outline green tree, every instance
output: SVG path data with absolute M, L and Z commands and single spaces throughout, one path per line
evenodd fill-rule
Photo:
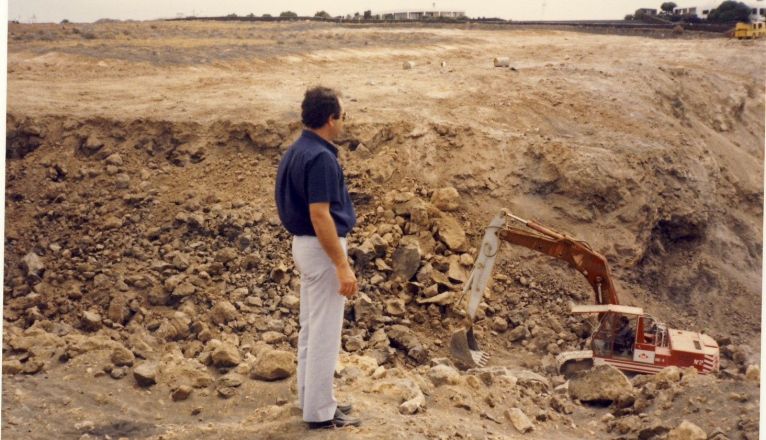
M 674 9 L 677 7 L 677 4 L 673 2 L 665 2 L 661 4 L 660 9 L 666 13 L 667 14 L 672 14 Z
M 331 18 L 331 15 L 325 11 L 324 10 L 316 12 L 314 16 L 316 17 L 323 18 Z
M 625 15 L 624 20 L 626 21 L 630 21 L 634 19 L 634 16 L 630 14 L 626 14 L 628 15 Z
M 365 10 L 363 14 L 363 18 L 366 20 L 368 20 L 372 18 L 371 10 Z
M 262 18 L 272 18 L 271 14 L 264 14 L 263 13 Z
M 289 11 L 285 11 L 280 13 L 280 17 L 285 18 L 297 18 L 298 16 L 295 12 Z
M 717 23 L 738 22 L 749 22 L 750 11 L 750 7 L 743 3 L 730 0 L 727 0 L 722 3 L 716 8 L 710 11 L 708 17 L 708 21 Z

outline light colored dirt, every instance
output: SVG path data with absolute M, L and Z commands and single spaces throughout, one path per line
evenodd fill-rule
M 342 146 L 364 145 L 369 154 L 343 150 L 343 158 L 352 191 L 359 196 L 360 226 L 352 239 L 358 244 L 380 220 L 375 213 L 389 191 L 413 192 L 427 200 L 432 190 L 451 184 L 461 193 L 460 220 L 475 248 L 485 225 L 498 209 L 506 208 L 582 239 L 610 259 L 623 302 L 639 306 L 676 328 L 709 332 L 727 348 L 750 357 L 723 361 L 735 376 L 757 361 L 760 335 L 766 41 L 744 42 L 721 38 L 656 39 L 556 31 L 429 28 L 358 28 L 306 23 L 276 24 L 150 22 L 89 25 L 10 25 L 8 74 L 9 156 L 29 140 L 12 127 L 34 127 L 43 144 L 27 155 L 6 161 L 5 329 L 29 325 L 18 284 L 20 257 L 37 248 L 62 276 L 44 281 L 52 298 L 64 297 L 82 268 L 47 250 L 52 242 L 89 251 L 77 257 L 112 276 L 141 273 L 170 249 L 187 249 L 187 237 L 177 235 L 142 260 L 126 255 L 152 227 L 167 226 L 190 204 L 234 213 L 244 200 L 244 217 L 258 211 L 266 219 L 251 228 L 260 249 L 264 269 L 215 281 L 217 299 L 233 287 L 263 283 L 277 263 L 290 264 L 287 241 L 274 222 L 273 178 L 279 154 L 299 132 L 299 103 L 306 88 L 319 83 L 342 91 L 350 120 Z M 172 403 L 169 386 L 161 383 L 148 391 L 136 387 L 130 377 L 117 381 L 97 375 L 105 361 L 94 353 L 64 363 L 48 362 L 42 374 L 3 377 L 3 432 L 9 438 L 48 438 L 58 431 L 73 439 L 88 431 L 96 438 L 319 438 L 457 438 L 518 438 L 502 412 L 521 397 L 499 397 L 496 409 L 481 402 L 493 390 L 439 389 L 428 395 L 428 411 L 412 416 L 399 415 L 396 401 L 369 391 L 375 382 L 366 378 L 339 384 L 339 394 L 356 402 L 364 427 L 346 432 L 307 434 L 291 404 L 272 406 L 278 398 L 293 399 L 290 380 L 273 384 L 249 380 L 228 400 L 219 399 L 213 389 L 194 394 L 188 402 Z M 541 256 L 505 246 L 497 270 L 511 281 L 496 288 L 486 301 L 499 317 L 521 313 L 539 323 L 549 314 L 568 326 L 565 303 L 573 297 L 588 302 L 587 286 L 568 267 Z M 718 426 L 731 438 L 749 435 L 758 410 L 757 390 L 737 376 L 683 389 L 673 404 L 652 406 L 651 415 L 673 427 L 686 417 L 710 432 Z M 572 415 L 555 414 L 523 438 L 614 438 L 600 419 L 609 409 L 577 405 Z M 133 193 L 151 194 L 154 201 L 137 208 L 126 205 L 100 160 L 83 156 L 77 148 L 90 134 L 115 139 L 106 147 L 122 155 Z M 481 323 L 478 330 L 496 365 L 545 370 L 544 354 L 510 341 Z M 414 307 L 405 316 L 434 357 L 445 356 L 452 315 Z M 80 309 L 108 307 L 110 294 L 82 280 L 83 298 L 44 318 L 78 327 Z M 143 321 L 125 325 L 130 333 L 173 310 L 144 304 Z M 186 145 L 204 152 L 204 160 L 179 167 L 170 163 Z M 111 213 L 127 220 L 119 234 L 103 232 L 95 226 Z M 369 286 L 368 292 L 377 303 L 398 294 Z M 476 400 L 469 410 L 456 407 L 453 391 Z M 67 170 L 64 181 L 51 181 L 49 170 L 59 164 Z M 514 69 L 493 68 L 494 56 L 509 56 Z M 102 170 L 92 180 L 71 177 L 89 168 Z M 279 139 L 262 147 L 247 132 Z M 425 374 L 397 357 L 405 374 Z M 523 275 L 540 287 L 530 290 L 516 282 Z M 17 356 L 4 337 L 4 357 Z M 506 304 L 507 295 L 523 296 L 520 304 Z M 85 419 L 94 423 L 95 429 L 74 428 Z M 120 340 L 126 331 L 110 329 L 109 337 Z M 359 270 L 366 283 L 377 271 Z M 213 301 L 197 303 L 202 316 Z M 401 69 L 407 60 L 416 62 L 412 70 Z M 699 389 L 713 389 L 705 401 Z M 189 415 L 194 407 L 204 408 L 198 416 Z M 705 408 L 717 408 L 714 420 Z M 83 245 L 81 234 L 93 237 Z M 565 341 L 573 349 L 580 341 Z

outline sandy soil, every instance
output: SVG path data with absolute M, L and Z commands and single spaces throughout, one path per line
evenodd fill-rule
M 748 365 L 758 364 L 760 334 L 766 42 L 691 38 L 656 39 L 541 30 L 350 27 L 304 23 L 280 24 L 149 22 L 88 25 L 9 25 L 4 359 L 20 359 L 24 366 L 44 357 L 14 340 L 30 328 L 57 335 L 36 374 L 3 376 L 3 435 L 12 438 L 105 438 L 336 438 L 334 433 L 307 434 L 294 407 L 291 379 L 274 383 L 247 380 L 230 399 L 221 399 L 213 388 L 195 392 L 188 401 L 172 402 L 170 382 L 143 389 L 130 377 L 116 381 L 103 372 L 109 354 L 94 348 L 66 362 L 58 361 L 72 334 L 94 334 L 80 323 L 84 309 L 108 315 L 117 291 L 137 301 L 124 323 L 106 324 L 96 336 L 127 343 L 130 334 L 152 333 L 179 308 L 179 303 L 152 304 L 136 276 L 152 273 L 161 282 L 174 271 L 155 264 L 179 251 L 192 255 L 192 266 L 210 260 L 225 244 L 230 227 L 255 244 L 242 246 L 240 259 L 253 252 L 263 262 L 250 272 L 211 273 L 215 293 L 194 300 L 192 320 L 208 323 L 210 307 L 239 287 L 267 290 L 262 308 L 238 308 L 239 314 L 281 320 L 296 328 L 294 313 L 268 301 L 296 286 L 273 279 L 274 267 L 292 269 L 287 238 L 276 223 L 271 191 L 278 154 L 299 134 L 299 103 L 305 88 L 319 83 L 342 90 L 349 117 L 342 158 L 361 216 L 355 246 L 383 227 L 393 196 L 410 193 L 427 201 L 435 189 L 452 185 L 461 195 L 457 217 L 475 252 L 487 221 L 502 207 L 579 237 L 609 258 L 624 303 L 638 305 L 675 328 L 708 332 L 723 346 L 723 373 L 710 382 L 689 382 L 632 416 L 604 407 L 575 404 L 571 412 L 551 410 L 552 393 L 522 386 L 509 390 L 458 385 L 427 390 L 428 409 L 411 416 L 399 414 L 397 398 L 375 391 L 376 379 L 339 375 L 338 393 L 354 401 L 366 425 L 342 435 L 365 438 L 520 438 L 503 414 L 508 406 L 523 405 L 537 426 L 526 438 L 654 438 L 639 428 L 657 423 L 673 429 L 683 418 L 732 438 L 757 438 L 758 389 L 742 375 Z M 564 327 L 561 348 L 581 345 L 565 307 L 568 300 L 589 301 L 586 284 L 564 264 L 507 245 L 502 251 L 496 283 L 482 310 L 515 326 L 545 323 L 549 314 Z M 545 368 L 552 355 L 533 341 L 512 342 L 487 320 L 478 327 L 495 366 L 534 370 L 556 383 L 556 376 Z M 433 358 L 444 357 L 450 328 L 460 320 L 449 307 L 426 308 L 409 301 L 404 315 L 391 314 L 389 323 L 410 325 Z M 181 211 L 244 218 L 243 224 L 217 223 L 218 229 L 191 235 L 172 225 Z M 383 270 L 359 267 L 365 293 L 380 305 L 403 294 L 393 285 L 378 286 L 369 281 Z M 426 377 L 429 372 L 399 350 L 387 364 L 390 378 Z M 25 278 L 19 262 L 33 249 L 47 265 L 43 280 Z M 209 324 L 216 337 L 235 335 L 243 352 L 245 336 L 265 329 Z M 187 352 L 195 334 L 154 346 L 157 355 Z M 343 336 L 375 331 L 349 313 Z M 512 69 L 493 68 L 495 56 L 510 56 Z M 290 350 L 291 332 L 281 330 L 288 338 L 275 344 Z M 156 227 L 170 238 L 147 240 Z M 119 153 L 121 164 L 110 164 L 106 153 Z M 88 152 L 89 139 L 99 139 L 103 146 Z M 436 266 L 451 253 L 437 250 Z M 110 216 L 116 216 L 119 227 L 106 227 Z M 405 234 L 418 232 L 402 219 Z M 415 61 L 414 69 L 403 70 L 404 61 Z M 662 439 L 668 429 L 651 433 Z

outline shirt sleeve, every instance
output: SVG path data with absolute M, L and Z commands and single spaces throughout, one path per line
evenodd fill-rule
M 307 199 L 309 204 L 314 203 L 329 203 L 341 201 L 340 186 L 338 182 L 338 167 L 337 160 L 330 154 L 319 154 L 310 164 L 307 170 Z

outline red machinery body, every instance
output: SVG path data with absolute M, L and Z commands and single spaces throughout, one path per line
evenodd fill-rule
M 568 362 L 592 359 L 594 365 L 608 364 L 625 371 L 653 374 L 669 366 L 675 366 L 681 368 L 694 367 L 701 375 L 719 371 L 719 347 L 714 339 L 705 334 L 668 328 L 648 314 L 644 314 L 642 308 L 616 305 L 604 305 L 602 306 L 573 306 L 573 313 L 598 313 L 601 317 L 599 325 L 591 337 L 590 350 L 563 353 L 557 358 L 560 368 L 564 368 Z M 619 345 L 616 330 L 619 320 L 627 316 L 631 327 L 635 329 L 635 335 L 629 344 Z
M 590 350 L 563 352 L 557 358 L 560 372 L 574 371 L 584 366 L 603 364 L 613 365 L 621 370 L 653 374 L 668 366 L 691 367 L 703 374 L 719 371 L 719 345 L 709 336 L 702 333 L 668 328 L 638 307 L 620 305 L 617 292 L 606 258 L 591 249 L 588 244 L 535 222 L 524 220 L 504 210 L 494 218 L 487 229 L 471 275 L 464 288 L 464 293 L 468 295 L 467 326 L 454 333 L 451 342 L 452 357 L 467 367 L 484 366 L 489 355 L 480 350 L 472 330 L 473 318 L 491 274 L 500 240 L 531 249 L 566 262 L 585 277 L 593 290 L 594 305 L 573 305 L 572 313 L 597 314 L 598 324 L 590 339 Z M 504 226 L 507 217 L 524 224 L 529 230 Z

